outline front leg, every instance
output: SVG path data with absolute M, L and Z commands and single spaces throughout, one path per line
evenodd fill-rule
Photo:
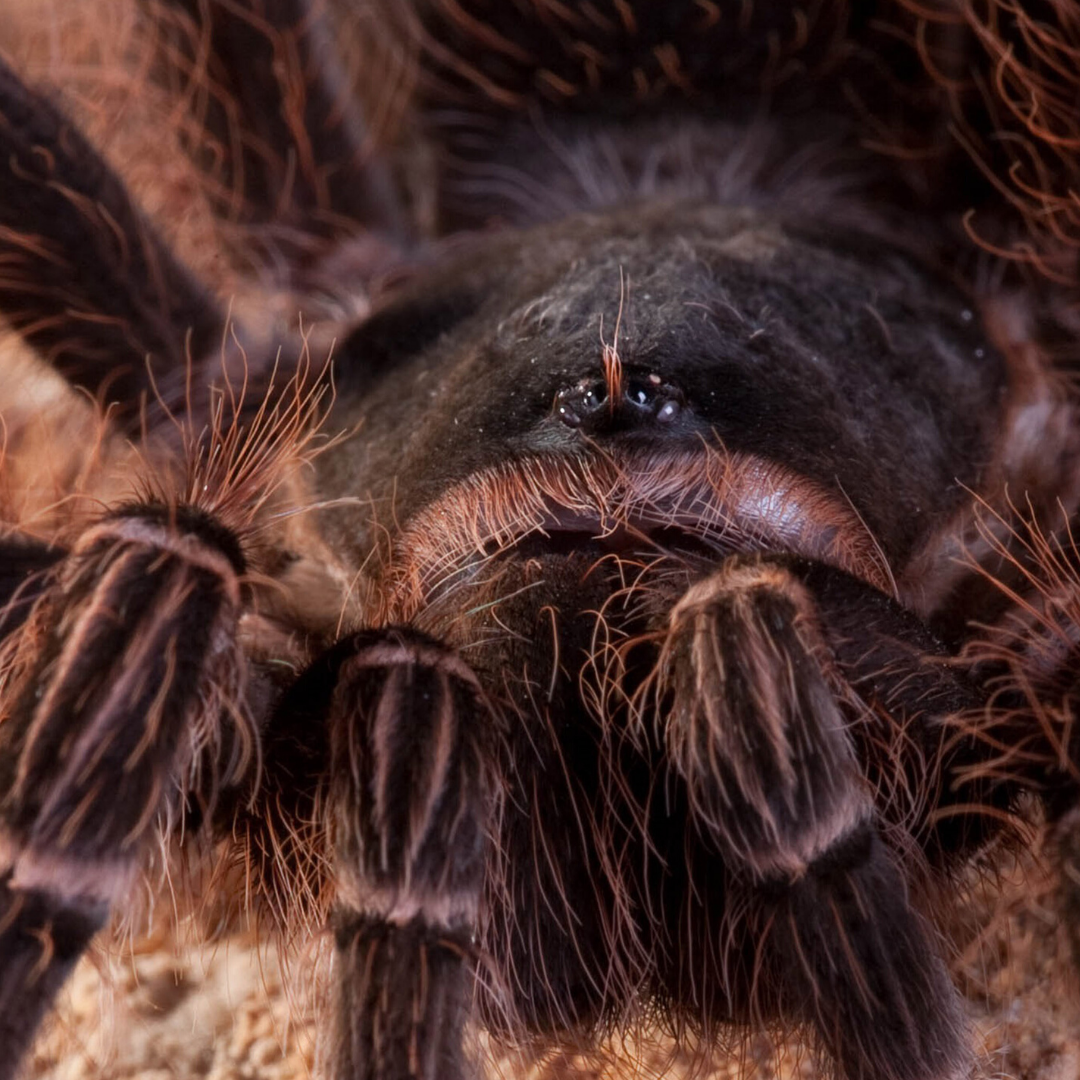
M 928 926 L 909 903 L 907 884 L 881 837 L 871 787 L 861 768 L 852 727 L 867 720 L 866 709 L 838 668 L 817 597 L 783 560 L 735 557 L 687 593 L 673 609 L 659 667 L 662 704 L 667 706 L 666 741 L 670 766 L 685 785 L 692 823 L 704 844 L 718 853 L 749 900 L 749 921 L 763 937 L 756 963 L 787 1015 L 810 1023 L 849 1080 L 935 1080 L 965 1076 L 970 1060 L 962 1011 Z M 875 639 L 869 631 L 852 651 L 871 656 Z
M 454 653 L 414 630 L 390 629 L 359 633 L 338 644 L 305 673 L 282 704 L 299 703 L 305 712 L 321 708 L 328 730 L 329 776 L 320 800 L 329 833 L 336 872 L 336 899 L 331 919 L 337 951 L 336 1033 L 330 1074 L 337 1080 L 453 1080 L 465 1074 L 461 1037 L 472 994 L 473 944 L 486 866 L 495 792 L 494 726 L 475 676 Z
M 187 507 L 141 504 L 108 514 L 85 534 L 62 565 L 18 637 L 11 640 L 0 677 L 4 690 L 0 723 L 0 1080 L 11 1079 L 56 991 L 111 909 L 127 899 L 155 830 L 176 822 L 206 752 L 216 764 L 224 760 L 222 722 L 227 702 L 238 717 L 241 660 L 235 643 L 243 560 L 234 537 L 207 513 Z M 237 751 L 216 781 L 240 770 L 251 756 Z M 231 745 L 254 750 L 254 732 L 247 731 Z

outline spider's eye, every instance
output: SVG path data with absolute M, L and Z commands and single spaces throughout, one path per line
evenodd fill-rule
M 594 386 L 586 390 L 582 396 L 581 403 L 585 409 L 590 411 L 600 407 L 606 399 L 606 390 Z
M 657 411 L 656 416 L 657 421 L 661 423 L 668 423 L 674 420 L 680 411 L 680 403 L 674 398 L 663 403 Z
M 644 377 L 634 377 L 625 382 L 618 401 L 609 401 L 609 387 L 604 379 L 584 379 L 575 384 L 562 387 L 556 395 L 554 408 L 557 417 L 568 426 L 577 428 L 589 422 L 592 428 L 598 423 L 634 426 L 652 421 L 663 424 L 671 423 L 680 413 L 686 400 L 681 390 L 665 382 L 656 373 Z
M 632 379 L 627 383 L 624 393 L 625 400 L 633 407 L 647 412 L 657 423 L 668 424 L 675 420 L 681 411 L 684 403 L 684 397 L 680 390 L 663 382 L 659 375 L 652 374 L 646 379 Z
M 555 413 L 564 424 L 571 427 L 579 427 L 592 414 L 601 408 L 607 400 L 607 384 L 601 379 L 585 379 L 571 386 L 562 387 L 555 396 Z

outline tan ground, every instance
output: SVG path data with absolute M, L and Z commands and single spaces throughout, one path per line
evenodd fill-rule
M 295 992 L 288 996 L 274 953 L 237 940 L 179 954 L 169 938 L 160 935 L 129 950 L 118 948 L 81 964 L 53 1021 L 41 1038 L 27 1072 L 27 1080 L 299 1080 L 313 1075 L 318 1022 L 303 987 L 310 984 L 310 973 L 289 980 Z M 972 1080 L 1077 1080 L 1080 1076 L 1080 981 L 1071 967 L 1054 908 L 1053 884 L 1048 874 L 1032 869 L 1011 875 L 1002 887 L 977 886 L 962 910 L 953 935 L 958 951 L 953 973 L 965 995 L 981 1058 Z M 688 1071 L 668 1044 L 637 1054 L 630 1049 L 610 1071 L 564 1056 L 528 1068 L 505 1059 L 491 1071 L 525 1080 L 599 1080 L 599 1076 L 683 1077 Z M 796 1044 L 777 1049 L 768 1037 L 758 1033 L 747 1038 L 740 1059 L 717 1057 L 707 1076 L 734 1080 L 815 1080 L 823 1074 Z

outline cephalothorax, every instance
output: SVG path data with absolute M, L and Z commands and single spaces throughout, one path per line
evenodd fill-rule
M 1076 804 L 1074 553 L 1067 528 L 1077 501 L 1075 400 L 1063 379 L 1075 256 L 1064 197 L 1076 163 L 1028 135 L 1040 189 L 1017 158 L 1009 190 L 986 181 L 1002 149 L 989 134 L 1018 79 L 1047 109 L 1069 91 L 1043 79 L 1048 48 L 1080 47 L 1076 28 L 1059 12 L 1037 51 L 1026 15 L 992 31 L 967 8 L 712 3 L 426 4 L 384 13 L 385 27 L 425 58 L 402 137 L 375 155 L 364 145 L 364 107 L 345 90 L 330 43 L 334 14 L 300 0 L 173 2 L 147 10 L 159 45 L 158 76 L 202 103 L 187 149 L 222 181 L 250 234 L 287 266 L 290 286 L 356 292 L 372 310 L 339 332 L 331 367 L 311 362 L 289 331 L 235 326 L 157 237 L 114 176 L 47 98 L 0 71 L 0 309 L 38 354 L 105 407 L 106 429 L 140 439 L 143 473 L 130 494 L 89 518 L 13 522 L 4 543 L 0 729 L 0 1078 L 11 1076 L 72 962 L 125 898 L 156 840 L 194 836 L 244 859 L 254 905 L 281 918 L 329 919 L 337 952 L 337 1003 L 327 1067 L 334 1080 L 464 1076 L 463 1030 L 473 1022 L 510 1041 L 542 1045 L 651 1019 L 708 1045 L 726 1025 L 782 1020 L 807 1027 L 845 1078 L 924 1080 L 967 1075 L 970 1040 L 928 911 L 928 891 L 1001 835 L 1028 790 L 1059 820 Z M 429 169 L 431 214 L 402 174 Z M 1000 251 L 977 258 L 966 211 Z M 1017 267 L 1016 252 L 1053 271 L 1054 283 Z M 1043 233 L 1022 216 L 1041 197 Z

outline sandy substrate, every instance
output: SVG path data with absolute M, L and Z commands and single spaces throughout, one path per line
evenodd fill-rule
M 182 951 L 164 934 L 130 947 L 102 950 L 80 965 L 49 1028 L 42 1035 L 26 1073 L 27 1080 L 292 1080 L 316 1075 L 317 1010 L 311 1003 L 309 971 L 285 981 L 274 952 L 237 939 L 208 948 Z M 980 1056 L 973 1080 L 1076 1080 L 1080 1075 L 1080 987 L 1055 910 L 1054 884 L 1049 873 L 1030 867 L 996 884 L 973 887 L 950 935 L 957 950 L 953 974 L 965 997 Z M 686 1077 L 689 1059 L 662 1041 L 647 1051 L 628 1051 L 617 1065 L 605 1070 L 566 1053 L 529 1066 L 503 1058 L 489 1072 L 532 1080 L 599 1080 L 600 1076 Z M 743 1080 L 814 1080 L 825 1075 L 807 1051 L 792 1043 L 779 1047 L 761 1033 L 747 1036 L 737 1057 L 718 1055 L 705 1075 Z

